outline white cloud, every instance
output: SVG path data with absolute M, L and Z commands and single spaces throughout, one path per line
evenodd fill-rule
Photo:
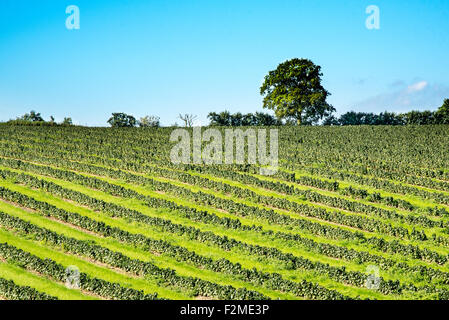
M 422 81 L 418 82 L 409 86 L 408 87 L 408 92 L 412 93 L 413 92 L 418 92 L 423 90 L 428 86 L 428 82 L 426 81 Z

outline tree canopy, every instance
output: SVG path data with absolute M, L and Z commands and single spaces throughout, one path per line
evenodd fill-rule
M 322 124 L 329 126 L 370 125 L 428 125 L 449 124 L 449 99 L 446 99 L 445 103 L 439 110 L 435 112 L 427 110 L 425 111 L 416 111 L 416 110 L 398 114 L 386 111 L 379 114 L 359 112 L 352 111 L 344 113 L 338 118 L 333 115 L 330 116 L 325 119 Z
M 64 125 L 73 125 L 73 123 L 72 118 L 68 117 L 65 117 L 62 123 Z
M 112 117 L 107 121 L 112 127 L 135 127 L 137 123 L 136 119 L 132 116 L 124 113 L 112 113 Z
M 262 107 L 273 110 L 279 119 L 287 119 L 292 118 L 296 120 L 298 124 L 312 124 L 316 123 L 321 119 L 328 116 L 335 111 L 334 107 L 327 103 L 327 99 L 330 94 L 321 84 L 322 78 L 321 67 L 306 59 L 301 59 L 295 58 L 284 62 L 279 65 L 276 70 L 270 71 L 264 79 L 264 82 L 260 89 L 260 93 L 264 98 Z
M 438 110 L 436 113 L 436 117 L 439 123 L 444 124 L 449 124 L 449 99 L 445 99 L 443 104 Z
M 159 127 L 160 125 L 160 118 L 157 116 L 148 116 L 147 114 L 147 116 L 140 118 L 140 120 L 138 122 L 139 126 L 142 127 Z
M 41 116 L 41 114 L 33 110 L 29 112 L 31 113 L 27 113 L 25 114 L 21 117 L 16 120 L 20 120 L 27 121 L 36 122 L 43 122 L 44 120 Z
M 273 116 L 269 114 L 260 112 L 243 114 L 239 112 L 232 114 L 228 111 L 224 111 L 219 113 L 211 112 L 207 115 L 210 120 L 210 125 L 215 126 L 272 126 L 281 125 L 282 123 L 277 119 Z

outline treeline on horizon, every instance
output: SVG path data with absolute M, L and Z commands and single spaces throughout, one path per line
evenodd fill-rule
M 277 68 L 268 72 L 260 89 L 260 93 L 263 98 L 263 108 L 273 110 L 275 115 L 259 112 L 243 114 L 239 112 L 235 113 L 224 111 L 219 113 L 213 112 L 208 113 L 209 126 L 231 126 L 235 127 L 244 126 L 320 125 L 329 126 L 386 125 L 416 125 L 449 124 L 449 99 L 445 99 L 443 105 L 436 111 L 413 111 L 398 114 L 386 111 L 378 114 L 372 113 L 350 111 L 339 116 L 335 116 L 336 109 L 327 100 L 331 93 L 322 86 L 322 77 L 321 66 L 314 64 L 310 59 L 302 59 L 294 58 L 279 64 Z M 160 117 L 146 115 L 138 120 L 134 116 L 122 112 L 113 113 L 107 122 L 111 127 L 160 127 Z M 50 117 L 50 121 L 45 121 L 38 112 L 33 111 L 14 120 L 10 120 L 5 124 L 17 125 L 73 126 L 72 119 L 67 117 L 60 123 L 56 123 L 54 117 Z M 178 118 L 186 127 L 199 126 L 196 122 L 197 115 L 189 114 L 180 114 Z M 179 127 L 177 122 L 170 127 Z
M 328 126 L 335 125 L 333 126 L 366 125 L 421 125 L 444 124 L 449 124 L 449 99 L 446 99 L 442 107 L 441 107 L 436 111 L 412 111 L 405 113 L 395 113 L 386 111 L 378 114 L 372 113 L 359 112 L 351 111 L 341 115 L 338 118 L 332 115 L 324 119 L 322 125 Z
M 436 111 L 412 111 L 405 113 L 397 113 L 385 111 L 377 114 L 372 113 L 349 111 L 337 117 L 333 114 L 328 116 L 320 124 L 312 124 L 304 123 L 301 125 L 344 126 L 375 125 L 390 125 L 394 126 L 409 125 L 426 125 L 449 124 L 449 99 L 445 99 L 443 105 Z M 215 112 L 208 113 L 209 126 L 230 126 L 234 127 L 245 126 L 282 126 L 286 125 L 293 126 L 298 125 L 295 119 L 287 119 L 281 120 L 270 114 L 261 112 L 249 113 L 243 114 L 239 112 L 235 113 L 231 113 L 227 110 L 219 113 Z M 112 127 L 160 127 L 160 118 L 156 116 L 146 116 L 137 120 L 134 116 L 123 113 L 113 113 L 107 122 Z M 40 126 L 73 126 L 72 118 L 67 117 L 60 123 L 55 122 L 52 116 L 49 121 L 45 121 L 38 112 L 32 111 L 14 120 L 10 120 L 2 124 L 17 125 Z M 192 127 L 197 116 L 189 114 L 184 115 L 179 115 L 179 119 L 182 120 L 184 127 Z M 177 122 L 170 127 L 179 127 Z
M 50 119 L 48 121 L 44 120 L 40 113 L 33 110 L 29 112 L 31 113 L 27 113 L 22 116 L 17 118 L 14 120 L 10 120 L 6 122 L 0 124 L 12 125 L 35 126 L 73 126 L 72 118 L 66 116 L 63 121 L 59 123 L 56 122 L 54 117 L 50 115 Z
M 378 114 L 372 113 L 350 111 L 343 114 L 338 117 L 331 115 L 327 117 L 318 125 L 329 126 L 346 126 L 369 125 L 420 125 L 443 124 L 449 124 L 449 99 L 446 99 L 442 107 L 435 111 L 412 111 L 405 113 L 397 113 L 385 111 Z M 226 111 L 219 113 L 211 112 L 208 116 L 211 126 L 270 126 L 293 125 L 297 125 L 295 119 L 288 119 L 283 121 L 269 114 L 257 112 L 254 114 L 246 114 L 236 113 L 232 114 Z M 309 123 L 304 123 L 301 125 L 314 125 Z

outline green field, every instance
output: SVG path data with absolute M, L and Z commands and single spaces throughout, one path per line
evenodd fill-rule
M 170 160 L 170 128 L 148 129 L 138 128 L 124 129 L 69 127 L 28 127 L 0 125 L 0 299 L 329 299 L 449 299 L 449 126 L 279 127 L 279 170 L 274 176 L 262 176 L 257 165 L 173 165 Z M 79 288 L 67 287 L 68 266 L 77 266 Z

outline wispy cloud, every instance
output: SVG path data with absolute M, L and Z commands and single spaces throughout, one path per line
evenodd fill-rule
M 421 91 L 425 89 L 428 85 L 428 82 L 426 81 L 421 81 L 416 83 L 415 83 L 409 86 L 408 87 L 408 92 L 411 93 Z
M 382 93 L 359 102 L 353 106 L 354 108 L 361 111 L 372 112 L 380 112 L 385 110 L 399 112 L 403 112 L 411 110 L 434 110 L 441 106 L 445 98 L 449 98 L 449 86 L 438 84 L 431 84 L 426 81 L 421 81 L 413 83 L 409 85 L 397 81 L 396 83 L 395 89 L 392 88 L 393 91 Z

